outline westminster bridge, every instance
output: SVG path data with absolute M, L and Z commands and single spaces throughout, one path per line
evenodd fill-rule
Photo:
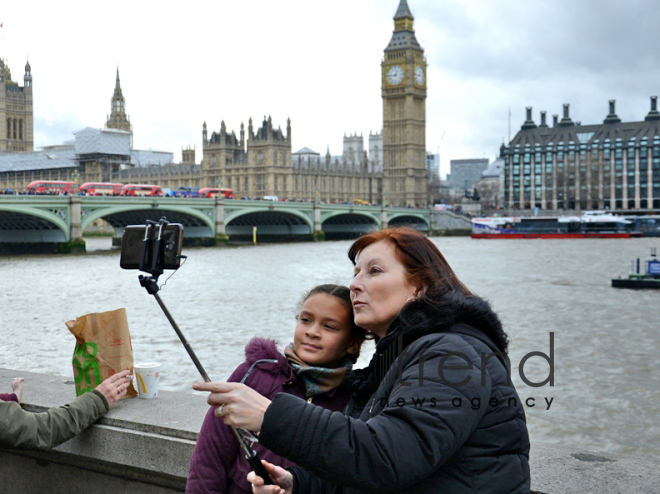
M 365 232 L 396 226 L 407 225 L 426 232 L 434 230 L 434 214 L 454 215 L 451 213 L 409 208 L 299 202 L 232 200 L 221 198 L 118 197 L 70 196 L 8 195 L 0 197 L 0 245 L 20 244 L 29 248 L 30 244 L 43 244 L 64 246 L 64 250 L 84 250 L 83 231 L 98 219 L 103 219 L 115 229 L 115 238 L 120 239 L 127 225 L 144 224 L 147 219 L 156 221 L 165 216 L 170 222 L 181 223 L 184 227 L 186 242 L 196 238 L 198 244 L 209 245 L 230 239 L 251 238 L 255 226 L 260 240 L 329 239 L 354 237 Z M 463 228 L 470 226 L 466 219 L 456 218 Z

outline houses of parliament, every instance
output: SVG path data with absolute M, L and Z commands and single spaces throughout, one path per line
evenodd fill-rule
M 383 104 L 383 133 L 370 133 L 366 149 L 362 134 L 344 135 L 343 153 L 334 157 L 328 150 L 323 154 L 304 147 L 296 152 L 292 150 L 293 123 L 287 119 L 284 131 L 269 115 L 256 123 L 250 117 L 246 128 L 242 122 L 238 131 L 228 129 L 223 120 L 219 129 L 208 129 L 205 121 L 202 126 L 202 158 L 198 165 L 194 147 L 183 148 L 181 164 L 172 163 L 174 154 L 132 150 L 132 126 L 127 113 L 118 71 L 109 115 L 104 129 L 87 128 L 75 134 L 75 143 L 44 147 L 41 151 L 33 151 L 32 75 L 29 63 L 25 66 L 24 87 L 12 81 L 8 67 L 0 59 L 0 189 L 23 191 L 32 180 L 76 180 L 81 182 L 152 183 L 165 188 L 219 186 L 233 189 L 237 197 L 277 196 L 281 199 L 332 202 L 362 201 L 398 206 L 424 206 L 428 205 L 425 140 L 426 124 L 425 111 L 427 72 L 425 55 L 415 36 L 413 25 L 414 19 L 406 0 L 400 0 L 394 19 L 394 29 L 381 61 L 381 93 Z

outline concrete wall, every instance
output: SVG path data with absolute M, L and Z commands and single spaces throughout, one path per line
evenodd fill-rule
M 466 216 L 449 211 L 438 211 L 432 210 L 432 227 L 436 230 L 459 229 L 471 229 L 471 219 Z
M 184 492 L 190 457 L 207 408 L 205 396 L 160 391 L 158 398 L 151 400 L 133 398 L 122 400 L 103 418 L 79 436 L 48 452 L 37 452 L 0 448 L 0 492 L 39 493 L 45 492 L 94 494 L 111 492 L 116 494 L 137 492 L 147 494 Z M 582 450 L 575 448 L 533 443 L 531 451 L 532 492 L 539 494 L 600 493 L 660 493 L 660 460 Z M 12 370 L 0 369 L 0 392 L 10 392 L 12 379 L 17 376 L 26 377 L 23 407 L 36 412 L 64 404 L 76 396 L 71 378 Z

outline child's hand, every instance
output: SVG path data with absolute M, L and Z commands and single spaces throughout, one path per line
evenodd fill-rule
M 248 474 L 247 479 L 252 484 L 253 494 L 292 494 L 293 478 L 291 473 L 280 467 L 263 460 L 262 463 L 275 485 L 264 485 L 262 478 L 258 476 L 252 471 Z
M 14 394 L 16 394 L 19 405 L 20 404 L 22 400 L 22 394 L 23 392 L 22 387 L 22 383 L 24 380 L 24 378 L 15 378 L 13 382 L 12 383 L 12 389 Z

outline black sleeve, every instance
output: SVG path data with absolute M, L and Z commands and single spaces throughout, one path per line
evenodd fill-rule
M 329 481 L 326 481 L 316 476 L 309 471 L 299 467 L 292 467 L 287 469 L 293 476 L 293 487 L 292 494 L 335 494 L 334 487 Z

